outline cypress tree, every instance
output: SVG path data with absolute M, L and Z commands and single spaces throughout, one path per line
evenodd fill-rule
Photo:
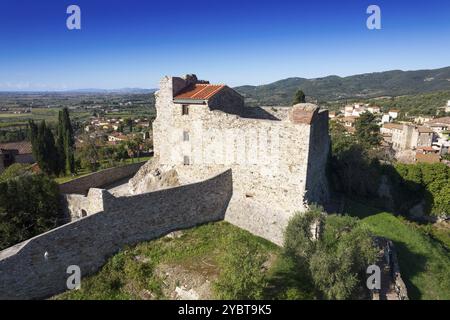
M 59 156 L 59 166 L 61 173 L 68 173 L 72 174 L 75 172 L 74 149 L 74 143 L 73 130 L 70 119 L 69 115 L 69 111 L 67 108 L 63 108 L 63 109 L 59 111 L 58 119 L 57 142 L 57 152 Z
M 38 140 L 37 144 L 39 149 L 39 153 L 40 159 L 38 159 L 38 163 L 40 167 L 45 173 L 50 174 L 54 174 L 58 175 L 60 173 L 59 162 L 59 156 L 55 145 L 55 141 L 54 136 L 50 128 L 46 124 L 43 119 L 38 129 Z
M 66 160 L 65 155 L 65 146 L 64 141 L 65 135 L 63 123 L 63 112 L 60 110 L 58 114 L 58 123 L 57 132 L 56 147 L 58 152 L 59 158 L 59 166 L 61 173 L 65 173 L 65 164 Z
M 72 174 L 75 172 L 74 157 L 74 143 L 73 130 L 69 116 L 69 112 L 68 108 L 63 108 L 62 113 L 62 128 L 64 132 L 64 138 L 65 162 L 65 168 L 66 172 Z
M 306 98 L 304 92 L 302 90 L 298 90 L 295 94 L 293 102 L 293 105 L 301 103 L 305 103 L 306 102 Z
M 32 145 L 32 153 L 35 160 L 37 163 L 39 156 L 39 150 L 37 141 L 38 133 L 38 128 L 36 124 L 35 124 L 33 120 L 30 120 L 29 123 L 29 135 L 30 141 Z

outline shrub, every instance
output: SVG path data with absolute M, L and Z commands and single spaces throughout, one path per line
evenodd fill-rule
M 59 191 L 58 186 L 53 180 L 44 175 L 24 174 L 4 181 L 0 181 L 0 250 L 39 234 L 57 226 L 60 209 Z
M 259 244 L 242 237 L 233 236 L 230 240 L 229 250 L 221 259 L 221 273 L 214 285 L 214 290 L 218 299 L 262 299 L 264 290 L 267 284 L 264 265 L 267 259 L 267 255 L 263 254 Z
M 332 215 L 325 218 L 319 207 L 313 207 L 304 214 L 296 214 L 291 220 L 285 232 L 285 238 L 286 254 L 295 256 L 306 264 L 313 284 L 322 294 L 326 299 L 345 299 L 354 297 L 363 280 L 361 276 L 368 265 L 375 261 L 376 253 L 370 232 L 362 225 L 358 219 L 347 216 L 340 216 Z M 318 240 L 311 240 L 310 226 L 318 218 L 322 223 L 322 231 Z

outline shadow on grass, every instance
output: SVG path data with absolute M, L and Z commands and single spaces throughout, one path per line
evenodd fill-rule
M 400 268 L 401 275 L 406 285 L 408 292 L 409 299 L 418 300 L 422 298 L 422 294 L 418 288 L 410 280 L 421 273 L 426 272 L 426 267 L 427 259 L 425 256 L 411 252 L 403 242 L 393 241 L 396 248 L 398 261 Z
M 308 268 L 305 263 L 294 257 L 289 256 L 285 254 L 280 254 L 269 277 L 268 285 L 264 293 L 264 299 L 301 300 L 311 300 L 316 299 L 317 295 L 314 289 Z

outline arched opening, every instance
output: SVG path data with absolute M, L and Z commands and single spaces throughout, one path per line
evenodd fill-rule
M 81 212 L 81 217 L 86 217 L 87 215 L 87 214 L 86 210 L 82 209 Z

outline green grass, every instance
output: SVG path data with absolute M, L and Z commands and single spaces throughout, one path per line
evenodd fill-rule
M 26 125 L 29 120 L 39 121 L 44 120 L 49 123 L 57 123 L 58 113 L 61 108 L 33 108 L 31 113 L 14 114 L 12 113 L 0 113 L 0 127 L 10 127 L 22 125 Z M 71 116 L 72 120 L 83 120 L 88 118 L 91 114 L 87 112 L 76 111 L 72 111 Z
M 268 286 L 264 297 L 268 299 L 296 297 L 294 298 L 313 298 L 309 294 L 302 292 L 306 288 L 292 275 L 296 270 L 294 264 L 281 255 L 281 249 L 272 243 L 249 233 L 226 222 L 218 222 L 204 225 L 183 231 L 183 235 L 178 238 L 170 238 L 164 237 L 159 239 L 141 243 L 133 247 L 128 247 L 109 259 L 105 265 L 97 274 L 83 279 L 80 290 L 67 292 L 55 297 L 57 299 L 141 299 L 145 290 L 152 292 L 153 298 L 160 299 L 168 298 L 164 295 L 163 289 L 164 285 L 163 281 L 155 271 L 159 265 L 174 265 L 185 270 L 208 275 L 208 279 L 214 279 L 220 274 L 222 259 L 230 246 L 238 246 L 245 241 L 250 241 L 256 244 L 261 252 L 271 257 L 272 262 L 268 274 Z M 140 257 L 139 262 L 135 257 Z
M 407 285 L 408 293 L 411 299 L 424 299 L 428 300 L 441 299 L 450 300 L 450 257 L 448 249 L 441 242 L 436 240 L 423 231 L 422 227 L 414 223 L 388 213 L 364 205 L 354 201 L 347 201 L 346 206 L 346 210 L 350 215 L 359 216 L 374 234 L 388 238 L 392 240 L 397 248 L 399 263 L 403 279 Z M 439 230 L 440 233 L 445 233 L 448 238 L 448 230 Z

